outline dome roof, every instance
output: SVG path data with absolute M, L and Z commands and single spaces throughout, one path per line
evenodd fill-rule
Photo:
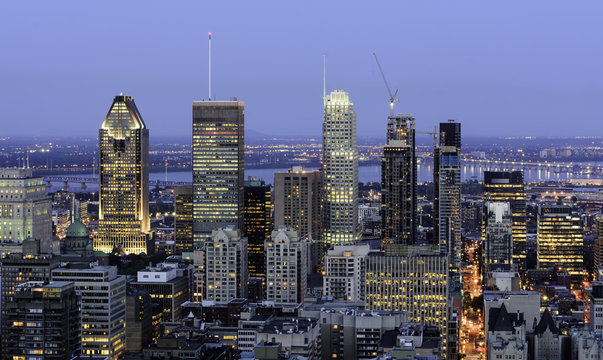
M 69 238 L 85 237 L 89 237 L 89 232 L 87 228 L 81 221 L 77 220 L 75 220 L 68 228 L 66 232 L 66 237 Z

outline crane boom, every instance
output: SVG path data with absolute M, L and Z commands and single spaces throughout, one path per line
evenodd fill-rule
M 396 97 L 397 93 L 398 93 L 398 89 L 397 88 L 393 94 L 392 93 L 392 92 L 386 78 L 379 61 L 377 56 L 375 52 L 373 52 L 373 55 L 375 59 L 380 72 L 383 79 L 389 95 L 391 97 L 389 98 L 390 104 L 390 116 L 394 116 L 394 102 L 398 102 L 399 101 Z

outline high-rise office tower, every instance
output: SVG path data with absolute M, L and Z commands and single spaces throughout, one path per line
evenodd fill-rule
M 5 314 L 6 320 L 10 325 L 2 335 L 3 339 L 2 359 L 45 359 L 70 360 L 79 357 L 81 348 L 80 329 L 80 315 L 77 296 L 72 282 L 25 282 L 16 287 L 12 302 L 6 304 Z
M 283 226 L 297 231 L 300 237 L 308 239 L 311 245 L 310 264 L 307 272 L 313 271 L 321 266 L 324 255 L 324 248 L 321 241 L 321 196 L 322 186 L 320 170 L 305 170 L 300 166 L 294 166 L 286 172 L 278 172 L 274 174 L 274 225 L 275 230 Z
M 283 227 L 272 232 L 272 237 L 265 240 L 266 284 L 266 300 L 275 302 L 277 304 L 301 304 L 306 293 L 307 283 L 307 268 L 308 244 L 307 240 L 299 237 L 296 231 L 287 229 Z
M 323 231 L 322 242 L 326 248 L 336 244 L 353 243 L 357 240 L 358 210 L 358 155 L 356 143 L 356 114 L 347 92 L 340 90 L 335 90 L 326 97 L 324 108 L 322 169 L 323 223 Z
M 382 158 L 381 173 L 382 215 L 382 238 L 384 244 L 414 244 L 416 235 L 416 210 L 417 206 L 416 191 L 416 180 L 417 182 L 415 147 L 415 119 L 407 113 L 388 117 L 387 132 L 387 142 L 384 148 L 384 154 Z
M 94 240 L 94 250 L 110 253 L 115 248 L 128 254 L 148 253 L 147 245 L 149 241 L 150 221 L 148 213 L 149 209 L 148 201 L 149 193 L 148 155 L 149 133 L 132 97 L 123 95 L 115 97 L 112 105 L 99 131 L 99 212 L 98 231 Z
M 274 175 L 274 225 L 276 229 L 283 226 L 297 231 L 300 237 L 306 237 L 313 241 L 319 241 L 321 236 L 321 218 L 320 214 L 321 198 L 321 172 L 318 170 L 305 170 L 300 166 L 293 166 L 288 172 L 276 172 Z
M 483 246 L 483 262 L 485 270 L 490 270 L 492 265 L 497 264 L 513 264 L 512 252 L 513 250 L 512 225 L 510 204 L 507 202 L 486 202 L 485 239 Z
M 461 197 L 461 167 L 460 163 L 461 143 L 460 123 L 450 121 L 446 123 L 440 123 L 440 145 L 436 147 L 438 159 L 434 166 L 434 221 L 437 219 L 437 234 L 434 230 L 441 252 L 449 255 L 451 269 L 455 275 L 459 273 L 461 261 L 461 209 L 460 205 Z M 436 164 L 439 169 L 435 169 Z
M 71 264 L 66 267 L 54 269 L 51 275 L 52 281 L 66 281 L 74 283 L 76 292 L 80 300 L 81 322 L 81 356 L 103 356 L 113 360 L 118 358 L 125 350 L 126 337 L 125 333 L 126 309 L 126 279 L 124 275 L 117 275 L 117 266 L 90 266 L 86 264 Z
M 0 244 L 17 244 L 28 238 L 34 238 L 40 240 L 41 252 L 50 253 L 59 249 L 53 249 L 51 199 L 47 194 L 45 184 L 42 177 L 34 177 L 31 169 L 16 169 L 0 168 Z
M 174 220 L 175 236 L 176 253 L 189 252 L 194 251 L 193 230 L 193 196 L 192 185 L 185 185 L 174 188 L 174 206 L 175 216 Z
M 224 229 L 218 229 L 213 231 L 211 239 L 205 241 L 205 292 L 203 295 L 205 300 L 213 300 L 217 302 L 225 303 L 235 298 L 245 298 L 247 294 L 248 266 L 247 255 L 247 239 L 240 236 L 240 232 L 232 227 Z
M 526 193 L 524 187 L 524 177 L 522 171 L 502 172 L 484 171 L 484 199 L 493 202 L 509 202 L 511 207 L 512 219 L 513 241 L 513 263 L 517 265 L 520 273 L 526 272 L 526 218 L 527 214 L 526 201 Z M 485 226 L 482 227 L 483 239 L 485 238 Z M 485 221 L 486 216 L 482 216 L 482 221 Z
M 243 229 L 244 197 L 244 101 L 193 101 L 193 208 L 194 236 L 195 242 L 200 242 L 212 237 L 212 230 L 233 226 L 238 229 Z
M 248 268 L 250 277 L 256 277 L 265 279 L 265 266 L 264 241 L 270 238 L 271 228 L 271 189 L 270 185 L 266 185 L 264 181 L 253 178 L 249 178 L 244 184 L 244 232 L 248 242 L 248 258 L 249 264 Z
M 537 243 L 538 269 L 551 269 L 560 264 L 568 271 L 574 281 L 581 281 L 583 273 L 583 232 L 581 220 L 577 214 L 575 209 L 570 206 L 562 205 L 541 205 L 538 210 L 537 225 Z

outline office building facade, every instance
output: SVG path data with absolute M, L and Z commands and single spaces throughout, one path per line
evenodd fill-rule
M 149 294 L 152 303 L 158 304 L 162 307 L 163 313 L 162 317 L 163 321 L 176 322 L 182 320 L 181 305 L 189 299 L 189 277 L 178 274 L 178 268 L 166 266 L 159 264 L 158 266 L 146 268 L 137 272 L 137 280 L 130 282 L 130 288 Z
M 274 175 L 274 225 L 276 229 L 283 226 L 297 231 L 302 238 L 306 237 L 312 241 L 316 241 L 320 240 L 321 234 L 321 218 L 320 214 L 321 198 L 321 172 L 318 170 L 305 170 L 300 166 L 295 166 L 286 172 L 276 172 Z
M 271 212 L 272 207 L 271 200 L 271 189 L 270 185 L 266 185 L 264 181 L 253 178 L 245 181 L 244 194 L 244 233 L 247 238 L 248 244 L 248 266 L 249 276 L 265 279 L 266 272 L 265 265 L 264 241 L 270 238 L 272 225 Z
M 0 244 L 21 244 L 25 239 L 32 238 L 40 240 L 41 252 L 49 253 L 59 250 L 53 248 L 51 199 L 47 194 L 45 184 L 42 177 L 33 177 L 33 169 L 18 169 L 0 168 Z
M 51 274 L 52 281 L 60 281 L 73 282 L 80 302 L 81 320 L 81 356 L 103 356 L 113 360 L 118 358 L 126 349 L 126 279 L 124 275 L 117 275 L 117 268 L 113 266 L 102 266 L 70 265 L 70 266 L 54 269 Z
M 192 185 L 184 185 L 174 188 L 174 210 L 175 214 L 174 221 L 175 241 L 176 253 L 180 254 L 183 252 L 191 252 L 194 250 L 193 229 L 193 191 Z
M 524 176 L 522 171 L 504 172 L 484 171 L 484 201 L 501 202 L 509 202 L 511 207 L 513 240 L 513 263 L 517 265 L 521 275 L 525 272 L 527 267 L 526 258 L 526 221 L 527 217 L 526 196 L 524 185 Z M 482 226 L 483 240 L 485 237 L 485 226 Z M 485 216 L 483 216 L 483 221 L 485 220 Z
M 438 327 L 441 333 L 445 337 L 448 319 L 449 273 L 448 257 L 438 254 L 434 254 L 426 249 L 416 249 L 412 247 L 405 250 L 405 253 L 394 255 L 382 252 L 370 253 L 366 261 L 365 299 L 366 310 L 377 310 L 403 312 L 408 312 L 410 321 Z
M 341 90 L 335 90 L 326 97 L 324 108 L 322 169 L 323 223 L 323 230 L 322 241 L 325 248 L 336 244 L 353 243 L 357 241 L 358 211 L 358 153 L 356 143 L 356 116 L 353 103 L 346 92 Z
M 387 127 L 387 142 L 385 146 L 381 166 L 381 196 L 382 240 L 384 244 L 414 244 L 416 236 L 416 211 L 417 207 L 416 190 L 416 180 L 417 182 L 415 147 L 415 119 L 408 114 L 402 114 L 393 117 L 389 117 Z
M 16 287 L 12 302 L 6 304 L 5 312 L 6 322 L 11 325 L 2 334 L 3 341 L 2 359 L 10 360 L 19 359 L 46 359 L 69 360 L 73 359 L 80 355 L 80 314 L 78 306 L 78 301 L 72 282 L 25 282 Z
M 283 227 L 272 232 L 272 236 L 266 240 L 264 246 L 266 269 L 266 300 L 271 301 L 277 304 L 301 304 L 306 293 L 307 283 L 307 269 L 308 241 L 299 237 L 297 231 L 287 229 Z
M 148 198 L 149 194 L 148 154 L 149 138 L 149 132 L 131 96 L 120 95 L 115 97 L 112 105 L 99 131 L 99 210 L 98 231 L 94 239 L 94 250 L 110 253 L 115 249 L 126 254 L 148 253 L 150 225 Z
M 492 265 L 499 264 L 513 264 L 513 248 L 512 225 L 512 218 L 510 204 L 507 202 L 486 202 L 485 239 L 483 246 L 483 255 L 484 259 L 483 263 L 486 270 L 490 270 Z
M 434 222 L 438 221 L 434 228 L 434 236 L 437 236 L 437 242 L 442 253 L 448 254 L 452 272 L 457 275 L 460 271 L 461 259 L 461 187 L 461 142 L 460 123 L 450 121 L 446 123 L 440 123 L 440 144 L 437 148 L 437 160 L 434 164 Z
M 193 124 L 192 128 L 193 136 L 193 206 L 194 236 L 195 242 L 201 242 L 210 238 L 213 230 L 233 226 L 238 229 L 243 229 L 244 197 L 244 101 L 194 101 L 193 106 Z
M 574 208 L 564 205 L 542 205 L 538 207 L 537 228 L 537 243 L 538 265 L 538 269 L 553 269 L 560 263 L 569 273 L 574 281 L 581 281 L 583 274 L 583 247 L 584 245 L 582 223 Z

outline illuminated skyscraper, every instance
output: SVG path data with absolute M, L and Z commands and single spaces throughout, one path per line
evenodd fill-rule
M 460 207 L 461 193 L 461 172 L 460 157 L 461 153 L 460 124 L 452 121 L 446 123 L 440 123 L 440 145 L 437 149 L 438 162 L 434 165 L 434 171 L 438 174 L 434 178 L 434 190 L 438 188 L 437 193 L 434 193 L 434 219 L 437 218 L 437 233 L 434 232 L 441 252 L 449 254 L 451 270 L 458 275 L 460 269 L 461 259 L 461 211 Z
M 403 114 L 388 118 L 387 133 L 387 143 L 384 148 L 384 154 L 382 158 L 381 173 L 382 211 L 382 234 L 383 242 L 389 244 L 414 244 L 416 235 L 416 209 L 417 205 L 416 192 L 416 180 L 417 182 L 415 147 L 415 119 L 408 114 Z
M 264 181 L 253 178 L 245 181 L 244 233 L 248 240 L 248 256 L 249 264 L 248 268 L 250 277 L 257 277 L 265 279 L 265 264 L 264 241 L 270 238 L 271 230 L 271 189 L 270 185 L 266 185 Z
M 237 229 L 243 229 L 244 196 L 244 101 L 194 101 L 193 106 L 193 204 L 194 238 L 196 243 L 210 238 L 213 230 L 233 225 Z
M 148 213 L 149 209 L 148 201 L 149 191 L 148 157 L 149 133 L 132 97 L 123 95 L 116 96 L 99 132 L 99 214 L 98 231 L 94 240 L 94 250 L 111 253 L 115 247 L 127 254 L 148 253 L 147 246 L 149 241 L 150 221 Z
M 538 244 L 537 242 L 538 265 L 538 269 L 549 269 L 554 268 L 557 264 L 561 264 L 570 274 L 575 282 L 582 280 L 583 266 L 583 231 L 580 218 L 571 206 L 559 205 L 539 205 L 537 223 L 538 229 L 537 236 Z
M 190 252 L 194 250 L 193 233 L 193 202 L 192 185 L 185 185 L 174 188 L 174 205 L 175 217 L 174 221 L 175 235 L 175 244 L 177 253 Z
M 358 210 L 358 154 L 356 144 L 356 114 L 353 109 L 353 104 L 350 100 L 347 92 L 340 90 L 335 90 L 325 98 L 323 133 L 323 159 L 322 163 L 323 169 L 322 183 L 323 191 L 323 244 L 327 247 L 337 244 L 352 243 L 357 240 Z
M 526 195 L 524 187 L 523 171 L 503 172 L 484 171 L 484 197 L 490 201 L 495 202 L 509 202 L 511 207 L 512 219 L 513 243 L 513 263 L 517 265 L 520 272 L 526 272 L 526 214 L 527 210 L 526 205 Z M 482 232 L 485 239 L 485 226 L 482 226 Z M 483 222 L 487 216 L 483 216 Z

